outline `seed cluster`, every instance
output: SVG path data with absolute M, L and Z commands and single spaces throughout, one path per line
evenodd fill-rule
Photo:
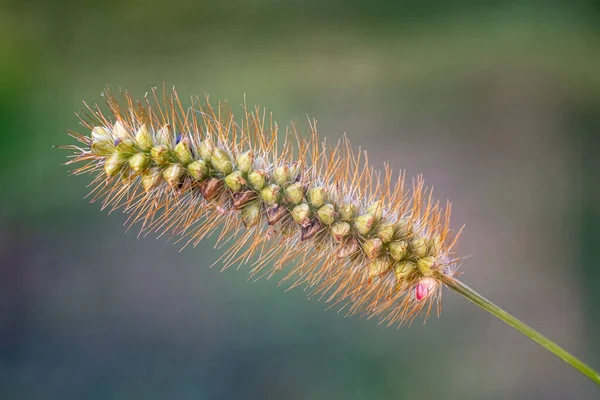
M 124 107 L 108 91 L 106 95 L 111 113 L 107 118 L 97 107 L 81 119 L 92 134 L 70 133 L 87 147 L 65 146 L 76 150 L 75 162 L 88 162 L 75 173 L 96 172 L 96 197 L 104 197 L 105 206 L 120 207 L 129 214 L 131 223 L 142 222 L 142 231 L 162 231 L 188 238 L 194 245 L 220 227 L 219 241 L 234 243 L 223 258 L 226 267 L 236 263 L 253 262 L 252 275 L 267 268 L 271 274 L 283 270 L 286 263 L 295 264 L 283 279 L 305 284 L 334 304 L 344 303 L 350 313 L 360 312 L 379 316 L 390 324 L 412 320 L 424 307 L 428 313 L 433 302 L 441 293 L 440 274 L 453 275 L 457 259 L 450 254 L 457 235 L 452 239 L 449 228 L 449 206 L 442 210 L 418 178 L 410 196 L 404 191 L 404 175 L 392 182 L 392 169 L 386 166 L 383 178 L 358 154 L 354 153 L 346 139 L 333 149 L 319 140 L 313 121 L 309 139 L 305 139 L 293 128 L 288 130 L 281 151 L 277 125 L 258 111 L 245 111 L 245 118 L 239 126 L 225 104 L 214 110 L 209 104 L 201 107 L 197 99 L 186 112 L 175 93 L 159 102 L 154 91 L 155 102 L 135 103 L 129 94 L 124 93 Z

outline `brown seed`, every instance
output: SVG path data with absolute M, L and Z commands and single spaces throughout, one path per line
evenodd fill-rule
M 318 220 L 316 219 L 312 219 L 307 225 L 302 227 L 301 232 L 301 240 L 303 241 L 309 239 L 313 237 L 319 232 L 322 230 L 322 226 Z
M 267 220 L 269 225 L 273 225 L 280 221 L 280 220 L 288 214 L 288 210 L 286 207 L 276 204 L 267 209 Z
M 255 192 L 251 190 L 246 190 L 248 191 L 245 191 L 233 193 L 233 207 L 236 211 L 240 209 L 251 201 L 255 198 L 256 198 L 256 194 Z
M 340 247 L 335 256 L 339 259 L 347 257 L 354 254 L 359 250 L 359 246 L 356 240 L 352 239 L 350 240 L 349 240 L 344 244 Z
M 223 185 L 222 181 L 216 178 L 210 178 L 205 181 L 201 184 L 199 189 L 201 193 L 205 199 L 210 200 L 214 198 L 219 192 Z

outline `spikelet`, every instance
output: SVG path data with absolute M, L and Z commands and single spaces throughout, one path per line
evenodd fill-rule
M 89 173 L 94 176 L 91 194 L 94 200 L 102 199 L 103 209 L 121 210 L 128 215 L 128 225 L 139 225 L 141 234 L 173 235 L 182 246 L 195 246 L 205 237 L 216 234 L 219 244 L 228 244 L 228 249 L 220 259 L 223 269 L 249 263 L 251 277 L 270 277 L 276 274 L 291 288 L 303 284 L 314 295 L 352 314 L 375 316 L 388 325 L 411 322 L 422 310 L 426 318 L 435 302 L 439 313 L 443 278 L 455 275 L 459 259 L 451 252 L 459 234 L 453 235 L 449 227 L 450 205 L 442 208 L 419 177 L 413 181 L 411 190 L 406 190 L 404 173 L 393 179 L 394 171 L 386 164 L 382 173 L 370 166 L 366 152 L 354 152 L 345 136 L 335 147 L 320 140 L 314 119 L 309 121 L 310 131 L 305 137 L 293 124 L 281 135 L 271 115 L 258 108 L 250 110 L 244 105 L 244 117 L 239 124 L 227 104 L 220 103 L 216 108 L 194 97 L 185 109 L 176 92 L 155 91 L 137 103 L 128 92 L 122 92 L 120 102 L 106 89 L 105 94 L 109 112 L 104 114 L 98 106 L 90 107 L 79 116 L 86 129 L 84 133 L 69 132 L 81 145 L 63 146 L 75 152 L 67 164 L 78 164 L 75 174 Z

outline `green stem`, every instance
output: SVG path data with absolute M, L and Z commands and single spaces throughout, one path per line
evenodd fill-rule
M 457 279 L 441 275 L 441 279 L 449 288 L 498 318 L 538 343 L 575 368 L 585 375 L 600 386 L 600 374 L 558 345 L 534 329 L 513 316 L 496 305 Z

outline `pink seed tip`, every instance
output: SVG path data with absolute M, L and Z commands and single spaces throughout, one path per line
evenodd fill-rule
M 429 290 L 425 283 L 420 282 L 422 283 L 418 283 L 416 287 L 416 299 L 420 301 L 421 300 L 422 300 L 428 296 Z
M 424 277 L 420 279 L 415 288 L 415 297 L 418 302 L 426 298 L 438 287 L 438 283 L 435 278 L 431 277 Z

